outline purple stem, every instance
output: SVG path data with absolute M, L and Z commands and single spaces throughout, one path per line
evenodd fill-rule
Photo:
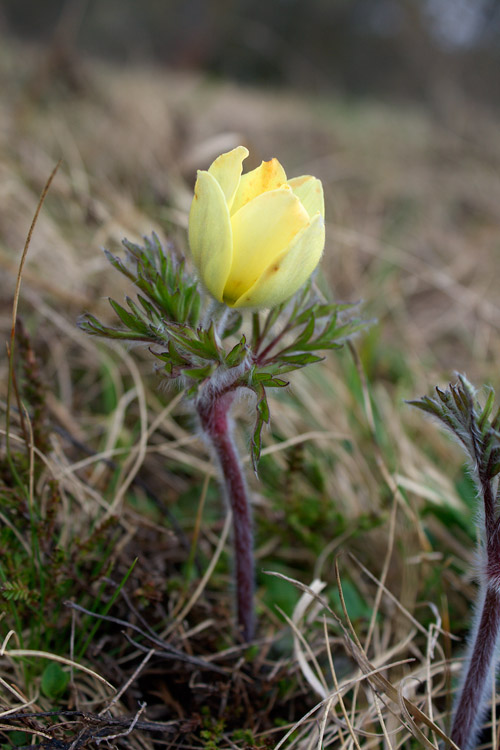
M 232 438 L 229 413 L 234 397 L 234 392 L 227 392 L 199 402 L 197 407 L 203 430 L 210 440 L 218 460 L 226 493 L 233 515 L 233 545 L 234 545 L 238 623 L 245 641 L 251 640 L 254 633 L 254 607 L 253 603 L 254 585 L 254 569 L 252 523 L 247 487 L 237 451 Z
M 495 516 L 495 502 L 490 479 L 479 476 L 484 506 L 484 519 L 486 542 L 486 562 L 482 574 L 483 597 L 482 606 L 477 610 L 475 631 L 470 644 L 467 672 L 462 680 L 459 696 L 455 709 L 451 735 L 452 740 L 463 750 L 471 750 L 474 746 L 484 711 L 491 679 L 497 663 L 497 646 L 500 630 L 500 542 L 498 522 Z
M 466 675 L 463 680 L 460 697 L 456 706 L 451 734 L 452 740 L 463 750 L 470 750 L 473 746 L 483 713 L 493 669 L 495 665 L 495 655 L 500 625 L 500 596 L 496 589 L 490 585 L 486 591 L 479 621 L 472 646 L 470 659 Z

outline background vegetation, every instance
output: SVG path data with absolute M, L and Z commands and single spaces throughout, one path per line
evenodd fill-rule
M 442 117 L 446 117 L 452 102 L 464 94 L 488 107 L 498 105 L 500 20 L 500 3 L 496 0 L 314 0 L 305 3 L 298 0 L 140 0 L 45 0 L 44 4 L 31 0 L 4 0 L 0 10 L 0 27 L 30 39 L 55 40 L 71 58 L 77 50 L 131 63 L 147 60 L 175 70 L 199 70 L 248 84 L 284 85 L 309 91 L 342 91 L 350 95 L 369 95 L 423 101 Z
M 56 37 L 47 47 L 8 38 L 0 49 L 1 106 L 0 111 L 0 326 L 9 347 L 13 299 L 21 253 L 41 191 L 57 160 L 62 159 L 33 233 L 21 282 L 13 372 L 5 354 L 0 359 L 0 601 L 0 720 L 5 746 L 90 747 L 104 740 L 121 747 L 276 747 L 291 729 L 288 746 L 420 747 L 433 736 L 424 721 L 413 727 L 403 694 L 445 730 L 462 645 L 446 633 L 464 637 L 472 601 L 475 491 L 456 444 L 404 403 L 465 372 L 476 383 L 498 385 L 500 308 L 496 291 L 500 200 L 498 124 L 491 106 L 472 105 L 461 87 L 438 112 L 422 103 L 334 93 L 331 88 L 310 90 L 248 86 L 196 70 L 161 68 L 143 59 L 128 66 L 85 57 Z M 81 334 L 75 323 L 84 309 L 112 321 L 106 299 L 132 292 L 107 263 L 100 248 L 118 251 L 123 236 L 135 240 L 154 230 L 185 253 L 185 232 L 195 170 L 240 142 L 251 148 L 252 164 L 276 154 L 291 176 L 310 172 L 323 180 L 327 205 L 327 242 L 320 283 L 337 299 L 362 302 L 363 314 L 374 323 L 355 343 L 294 377 L 287 392 L 272 394 L 272 419 L 258 479 L 252 479 L 257 537 L 259 638 L 249 651 L 235 645 L 232 604 L 226 593 L 231 570 L 224 509 L 206 448 L 193 431 L 193 417 L 180 394 L 164 389 L 147 351 L 103 344 Z M 301 587 L 321 578 L 329 610 L 306 606 Z M 383 679 L 376 696 L 361 675 L 364 654 Z M 343 705 L 336 699 L 307 715 L 335 686 L 342 682 Z M 349 631 L 337 584 L 336 562 L 353 631 Z M 248 445 L 247 414 L 241 411 L 239 440 Z M 495 712 L 484 745 L 495 746 Z

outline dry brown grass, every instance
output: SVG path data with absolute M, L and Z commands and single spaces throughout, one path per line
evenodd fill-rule
M 45 508 L 51 479 L 56 481 L 62 498 L 54 531 L 62 548 L 76 537 L 83 543 L 113 518 L 113 582 L 119 582 L 135 556 L 140 559 L 115 607 L 120 624 L 96 638 L 84 661 L 75 657 L 71 638 L 55 656 L 79 662 L 97 674 L 72 669 L 70 715 L 41 716 L 53 708 L 35 673 L 28 686 L 15 632 L 2 649 L 0 724 L 19 727 L 50 747 L 79 748 L 105 736 L 122 746 L 151 747 L 153 741 L 175 747 L 209 747 L 210 732 L 217 747 L 279 747 L 288 728 L 295 729 L 290 747 L 436 747 L 429 721 L 442 727 L 449 707 L 450 673 L 459 669 L 446 629 L 464 625 L 473 591 L 470 570 L 472 539 L 463 526 L 470 514 L 459 492 L 462 458 L 457 447 L 403 403 L 462 371 L 478 384 L 498 380 L 500 311 L 496 290 L 500 212 L 499 146 L 494 123 L 483 113 L 460 112 L 447 127 L 424 111 L 379 103 L 300 98 L 292 93 L 258 91 L 152 69 L 119 70 L 82 60 L 83 90 L 68 91 L 62 70 L 43 78 L 36 73 L 44 52 L 8 45 L 1 51 L 0 74 L 5 83 L 0 112 L 0 326 L 8 340 L 15 278 L 26 234 L 42 188 L 56 161 L 63 160 L 36 226 L 23 276 L 19 314 L 29 332 L 45 385 L 50 444 L 31 459 L 42 464 L 31 491 Z M 272 431 L 267 434 L 261 484 L 254 482 L 259 566 L 298 581 L 294 612 L 288 624 L 259 589 L 261 637 L 249 663 L 232 643 L 232 611 L 226 595 L 227 572 L 208 575 L 224 557 L 228 525 L 217 503 L 213 469 L 182 399 L 158 388 L 147 352 L 97 344 L 79 331 L 74 323 L 84 309 L 111 320 L 105 297 L 120 298 L 127 290 L 99 250 L 155 230 L 185 250 L 185 230 L 194 170 L 241 141 L 251 148 L 253 162 L 277 154 L 291 175 L 312 172 L 324 181 L 329 232 L 322 272 L 339 299 L 363 300 L 365 314 L 378 322 L 354 344 L 362 362 L 349 350 L 293 377 L 291 391 L 272 397 Z M 287 527 L 313 495 L 338 513 L 340 533 L 324 540 L 321 552 Z M 340 606 L 332 603 L 339 552 L 341 574 L 360 594 L 365 606 L 351 629 Z M 147 633 L 144 620 L 154 625 L 161 642 L 129 642 L 121 632 L 129 622 Z M 205 564 L 190 582 L 181 579 L 190 550 L 197 548 Z M 26 439 L 18 413 L 13 409 L 11 439 L 24 450 Z M 0 357 L 0 406 L 6 411 L 8 361 Z M 63 618 L 78 632 L 81 613 L 72 608 Z M 318 607 L 319 579 L 326 581 L 328 600 Z M 315 489 L 306 472 L 315 468 L 321 475 L 321 489 Z M 251 730 L 254 744 L 233 734 L 236 728 Z M 215 674 L 195 664 L 196 657 L 219 667 Z M 177 660 L 160 661 L 159 653 L 176 648 Z M 124 690 L 117 701 L 103 679 Z M 451 506 L 462 524 L 442 511 Z M 95 592 L 100 580 L 89 580 L 88 591 Z M 227 720 L 217 737 L 217 718 Z M 163 516 L 174 512 L 177 526 Z M 147 479 L 150 496 L 138 482 Z M 179 497 L 189 510 L 177 510 Z

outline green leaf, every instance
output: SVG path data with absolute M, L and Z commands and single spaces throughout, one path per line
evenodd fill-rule
M 134 315 L 130 313 L 126 310 L 114 300 L 110 298 L 109 303 L 124 325 L 131 331 L 137 332 L 145 334 L 148 333 L 148 328 L 143 322 Z
M 190 377 L 195 380 L 200 381 L 204 380 L 212 374 L 216 366 L 215 364 L 211 363 L 197 368 L 182 368 L 182 372 L 184 376 Z
M 270 412 L 268 403 L 267 398 L 264 394 L 259 401 L 257 405 L 257 409 L 259 413 L 259 415 L 265 423 L 268 423 L 270 419 Z
M 197 283 L 190 275 L 186 273 L 183 260 L 178 260 L 170 249 L 164 249 L 157 235 L 144 238 L 144 245 L 140 246 L 127 240 L 122 241 L 126 250 L 130 268 L 125 265 L 120 259 L 106 252 L 106 256 L 112 265 L 134 283 L 153 306 L 155 311 L 153 317 L 157 317 L 165 322 L 187 323 L 194 326 L 198 323 L 201 306 L 201 299 Z
M 137 333 L 127 330 L 111 328 L 100 323 L 95 317 L 88 313 L 80 317 L 78 321 L 78 327 L 85 332 L 90 335 L 98 336 L 117 340 L 130 341 L 141 341 L 149 343 L 154 343 L 158 341 L 158 337 L 151 333 L 145 334 Z
M 131 270 L 126 267 L 123 263 L 118 257 L 113 255 L 106 249 L 104 249 L 104 253 L 107 259 L 113 267 L 114 267 L 130 280 L 135 281 L 135 276 Z
M 254 470 L 257 474 L 257 467 L 261 452 L 262 442 L 262 430 L 264 423 L 269 423 L 270 417 L 270 413 L 265 387 L 260 384 L 253 389 L 257 395 L 256 413 L 257 412 L 251 444 L 251 457 Z
M 482 413 L 478 421 L 478 426 L 482 433 L 487 426 L 487 422 L 492 410 L 494 402 L 495 393 L 492 387 L 487 388 L 487 399 Z
M 19 747 L 26 746 L 30 745 L 30 739 L 32 740 L 33 735 L 23 731 L 19 730 L 10 730 L 8 736 L 9 742 L 1 745 L 2 750 L 9 750 L 13 747 Z
M 279 363 L 281 363 L 293 365 L 298 368 L 323 360 L 324 358 L 318 355 L 311 354 L 303 352 L 298 354 L 292 355 L 278 356 L 277 359 Z
M 54 661 L 50 661 L 43 671 L 41 681 L 41 689 L 43 694 L 49 699 L 54 701 L 60 698 L 66 690 L 70 679 L 70 674 L 64 671 L 59 663 Z
M 246 339 L 244 334 L 241 339 L 226 356 L 225 363 L 227 367 L 232 367 L 236 366 L 242 362 L 245 357 L 247 353 Z
M 152 349 L 150 350 L 153 355 L 157 358 L 164 362 L 168 365 L 189 365 L 189 361 L 182 355 L 178 352 L 173 341 L 169 341 L 167 346 L 167 350 L 159 352 Z
M 441 421 L 460 441 L 468 454 L 473 466 L 477 468 L 481 481 L 487 481 L 493 478 L 499 471 L 498 467 L 500 462 L 500 434 L 493 425 L 496 421 L 497 415 L 492 423 L 489 419 L 493 408 L 494 394 L 493 389 L 488 386 L 485 406 L 481 407 L 473 387 L 464 376 L 459 375 L 457 384 L 450 384 L 449 388 L 445 390 L 435 387 L 436 397 L 432 398 L 425 396 L 419 400 L 408 402 L 412 405 L 430 414 Z

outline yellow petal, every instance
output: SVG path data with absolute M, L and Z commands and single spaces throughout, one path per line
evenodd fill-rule
M 315 269 L 321 257 L 325 242 L 325 227 L 323 217 L 317 213 L 311 223 L 298 234 L 290 248 L 286 250 L 268 266 L 253 286 L 234 303 L 232 307 L 274 307 L 292 296 L 305 282 Z
M 243 160 L 249 155 L 249 150 L 242 146 L 239 146 L 234 149 L 217 157 L 210 167 L 208 171 L 217 181 L 221 187 L 230 208 L 241 178 Z
M 290 188 L 286 186 L 277 190 L 265 192 L 242 207 L 231 219 L 233 238 L 233 260 L 224 290 L 224 301 L 230 305 L 251 288 L 265 270 L 284 250 L 290 246 L 295 236 L 310 223 L 308 214 Z
M 303 205 L 312 219 L 318 211 L 324 217 L 325 212 L 324 207 L 324 198 L 322 184 L 320 180 L 314 177 L 306 175 L 289 180 L 288 183 Z
M 208 171 L 199 171 L 190 212 L 188 233 L 191 252 L 193 260 L 198 270 L 201 279 L 211 294 L 218 300 L 222 301 L 223 292 L 232 262 L 232 233 L 229 212 L 223 191 L 217 180 Z
M 280 162 L 275 158 L 268 161 L 263 161 L 260 166 L 242 176 L 234 200 L 231 211 L 232 215 L 247 203 L 262 193 L 279 188 L 287 182 L 286 174 Z

